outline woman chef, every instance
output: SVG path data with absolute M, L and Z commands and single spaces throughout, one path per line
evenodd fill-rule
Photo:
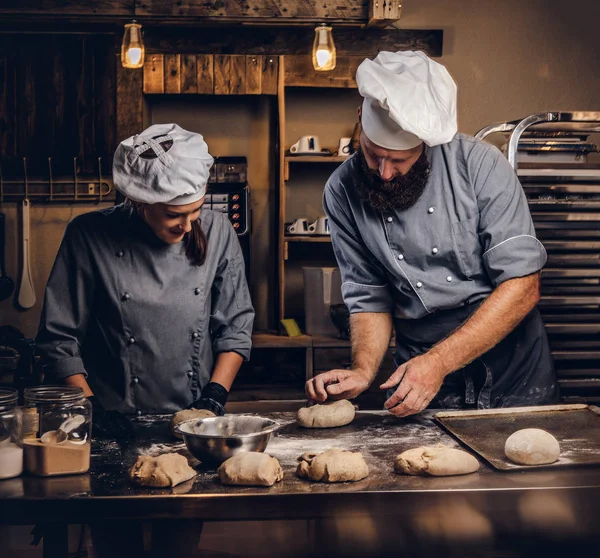
M 212 159 L 202 135 L 184 130 L 176 124 L 158 124 L 122 142 L 116 150 L 113 166 L 114 185 L 126 198 L 126 203 L 76 217 L 68 226 L 46 288 L 44 304 L 36 343 L 43 360 L 45 376 L 51 381 L 81 386 L 93 403 L 95 433 L 123 437 L 132 430 L 124 414 L 171 413 L 187 407 L 206 408 L 223 415 L 228 392 L 243 361 L 249 357 L 254 314 L 245 277 L 243 257 L 234 230 L 225 215 L 202 208 Z

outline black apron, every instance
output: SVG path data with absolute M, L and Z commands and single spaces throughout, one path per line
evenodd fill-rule
M 512 407 L 551 404 L 558 402 L 559 392 L 547 337 L 539 311 L 536 306 L 516 328 L 494 347 L 468 365 L 448 375 L 445 379 L 440 390 L 428 407 L 432 408 L 470 408 L 485 409 L 499 407 Z M 447 337 L 467 320 L 479 305 L 471 305 L 449 310 L 439 311 L 417 320 L 394 320 L 396 332 L 396 348 L 394 357 L 397 366 L 429 350 L 434 345 Z

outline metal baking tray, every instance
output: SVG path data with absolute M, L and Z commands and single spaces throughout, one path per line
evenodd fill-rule
M 497 469 L 507 471 L 511 470 L 594 465 L 600 465 L 600 408 L 592 405 L 579 404 L 530 407 L 520 407 L 484 410 L 439 412 L 434 415 L 435 420 L 451 434 Z M 529 466 L 512 463 L 504 454 L 505 441 L 513 432 L 526 428 L 540 428 L 552 434 L 558 440 L 561 451 L 559 459 L 553 464 Z

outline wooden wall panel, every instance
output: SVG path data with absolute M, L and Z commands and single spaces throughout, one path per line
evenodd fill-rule
M 231 56 L 227 55 L 216 55 L 214 58 L 214 94 L 219 95 L 226 95 L 230 94 L 231 59 Z
M 132 17 L 134 13 L 135 0 L 93 0 L 93 2 L 85 2 L 74 0 L 70 1 L 60 0 L 3 0 L 0 3 L 0 14 L 25 14 L 41 16 L 66 15 L 113 16 L 121 16 Z
M 336 62 L 336 68 L 328 72 L 318 72 L 314 70 L 312 63 L 312 58 L 309 54 L 304 56 L 285 56 L 285 86 L 341 87 L 340 88 L 356 87 L 355 75 L 357 67 L 365 59 L 362 57 L 337 57 Z
M 246 94 L 246 57 L 242 55 L 234 55 L 231 57 L 230 68 L 230 82 L 229 93 L 233 95 Z
M 196 55 L 191 54 L 181 55 L 181 93 L 197 93 L 198 90 L 197 85 L 197 64 Z
M 124 69 L 121 64 L 117 64 L 117 119 L 117 143 L 129 137 L 142 131 L 143 127 L 143 73 L 141 69 Z
M 277 95 L 278 67 L 278 57 L 274 56 L 264 56 L 262 59 L 263 64 L 261 82 L 261 94 Z
M 16 77 L 15 42 L 13 36 L 4 36 L 0 38 L 0 73 L 0 157 L 6 158 L 16 156 L 17 145 L 16 132 Z
M 214 55 L 197 55 L 196 63 L 197 65 L 197 92 L 200 94 L 214 94 Z
M 95 85 L 94 100 L 95 122 L 95 147 L 94 152 L 88 156 L 94 158 L 101 157 L 103 175 L 111 174 L 113 154 L 117 146 L 115 118 L 116 112 L 116 65 L 121 63 L 114 51 L 114 37 L 108 36 L 96 42 L 95 46 L 94 81 Z
M 181 93 L 181 55 L 177 54 L 170 54 L 165 56 L 164 62 L 165 70 L 164 68 L 165 80 L 165 93 Z
M 165 91 L 164 64 L 164 55 L 160 54 L 154 54 L 146 56 L 143 72 L 143 90 L 145 94 L 163 94 Z
M 251 56 L 245 56 L 245 64 L 246 86 L 246 94 L 261 94 L 262 68 L 263 63 L 262 60 L 262 56 L 253 55 Z

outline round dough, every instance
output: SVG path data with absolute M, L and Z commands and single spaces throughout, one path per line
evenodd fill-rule
M 308 428 L 327 428 L 343 426 L 349 424 L 355 418 L 355 409 L 353 404 L 347 400 L 339 400 L 339 401 L 317 404 L 310 407 L 303 407 L 298 410 L 297 421 L 299 425 Z
M 228 485 L 267 486 L 272 486 L 275 482 L 283 480 L 283 471 L 278 460 L 264 453 L 258 452 L 239 452 L 221 464 L 218 470 L 219 477 L 222 483 Z
M 331 483 L 337 482 L 356 481 L 360 480 L 368 476 L 369 470 L 367 465 L 361 453 L 332 448 L 319 454 L 304 453 L 299 459 L 300 463 L 297 469 L 297 475 L 303 478 L 307 478 L 312 481 L 321 481 Z
M 212 417 L 217 416 L 212 412 L 205 409 L 190 409 L 182 410 L 174 414 L 169 423 L 169 429 L 172 435 L 178 439 L 182 439 L 182 436 L 175 431 L 175 427 L 183 422 L 193 419 L 199 419 Z
M 515 463 L 525 465 L 537 465 L 554 463 L 559 458 L 560 452 L 559 443 L 553 435 L 543 430 L 534 428 L 529 428 L 516 431 L 506 440 L 505 447 L 505 453 L 506 457 Z
M 469 453 L 456 449 L 440 445 L 441 446 L 425 446 L 411 449 L 397 455 L 394 465 L 395 472 L 411 475 L 418 475 L 447 476 L 467 474 L 475 472 L 479 469 L 479 461 Z
M 168 453 L 153 457 L 145 455 L 139 457 L 129 472 L 129 477 L 132 482 L 141 486 L 156 487 L 173 487 L 196 476 L 196 471 L 190 467 L 187 460 L 184 456 L 177 453 Z

